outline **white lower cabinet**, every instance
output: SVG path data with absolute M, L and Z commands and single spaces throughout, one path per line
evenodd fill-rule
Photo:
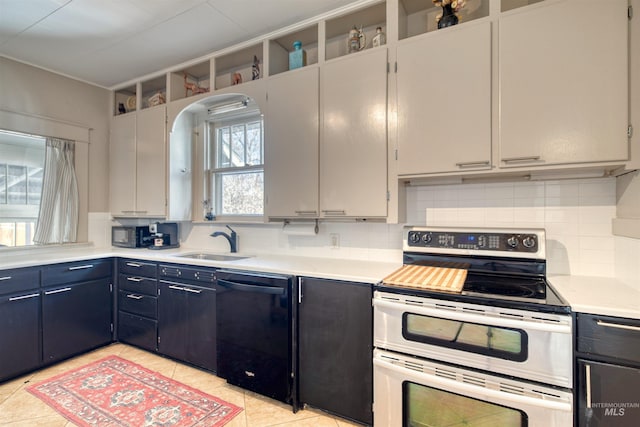
M 113 118 L 111 127 L 110 170 L 110 206 L 112 215 L 118 217 L 166 217 L 166 106 L 161 106 L 142 110 L 138 112 Z
M 319 72 L 317 66 L 282 74 L 269 78 L 267 87 L 268 103 L 265 121 L 265 215 L 271 218 L 294 218 L 315 217 L 319 216 L 318 199 L 319 178 L 318 171 L 319 112 Z
M 626 160 L 628 156 L 628 33 L 627 0 L 612 0 L 605 2 L 594 0 L 545 1 L 539 6 L 504 16 L 499 20 L 499 153 L 500 167 L 536 166 Z
M 328 61 L 321 69 L 321 92 L 322 118 L 320 152 L 320 216 L 324 218 L 349 217 L 386 217 L 387 213 L 387 49 L 379 48 Z
M 397 105 L 398 175 L 413 175 L 483 169 L 491 168 L 491 22 L 485 21 L 480 23 L 470 23 L 445 30 L 430 33 L 404 41 L 397 48 Z

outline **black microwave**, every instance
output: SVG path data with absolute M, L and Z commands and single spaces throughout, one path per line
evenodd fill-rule
M 112 246 L 130 248 L 135 248 L 148 247 L 154 242 L 148 226 L 112 226 Z

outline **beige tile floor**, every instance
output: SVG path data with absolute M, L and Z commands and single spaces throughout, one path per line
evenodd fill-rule
M 290 406 L 228 384 L 222 379 L 211 374 L 124 344 L 113 344 L 108 346 L 4 383 L 0 384 L 0 426 L 21 427 L 70 427 L 76 425 L 64 418 L 43 402 L 25 390 L 28 385 L 110 355 L 117 355 L 183 383 L 244 408 L 244 410 L 227 424 L 228 427 L 291 427 L 295 426 L 308 427 L 345 427 L 358 425 L 314 409 L 304 409 L 294 414 Z

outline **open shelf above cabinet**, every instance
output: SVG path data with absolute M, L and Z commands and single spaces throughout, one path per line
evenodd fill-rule
M 292 33 L 290 33 L 269 41 L 269 75 L 276 75 L 290 70 L 290 66 L 289 57 L 291 52 L 295 50 L 294 46 L 294 42 L 300 42 L 306 58 L 306 63 L 302 66 L 310 65 L 318 63 L 318 25 L 316 24 Z
M 210 61 L 207 60 L 179 70 L 171 72 L 170 77 L 170 93 L 171 101 L 174 101 L 210 91 L 210 76 L 211 72 Z
M 326 25 L 325 59 L 328 60 L 347 55 L 350 53 L 349 33 L 354 27 L 364 33 L 364 44 L 360 46 L 359 50 L 363 50 L 371 48 L 373 38 L 376 34 L 376 28 L 381 27 L 382 31 L 386 34 L 386 2 L 381 2 L 351 13 L 327 20 Z
M 136 106 L 137 102 L 136 97 L 136 85 L 132 85 L 125 88 L 118 90 L 114 92 L 114 115 L 118 115 L 136 111 Z
M 541 2 L 546 0 L 501 0 L 501 12 L 504 12 L 522 7 Z
M 141 109 L 152 107 L 166 103 L 167 90 L 167 78 L 165 74 L 156 78 L 141 82 Z
M 234 85 L 258 79 L 263 78 L 264 74 L 263 65 L 263 42 L 223 55 L 214 58 L 215 70 L 215 89 L 218 90 Z M 257 59 L 258 72 L 257 77 L 253 75 L 254 71 L 254 59 Z
M 398 5 L 398 38 L 401 40 L 429 32 L 438 30 L 437 16 L 442 14 L 442 8 L 435 6 L 431 0 L 399 0 Z M 459 10 L 458 14 L 459 18 L 459 25 L 477 19 L 489 16 L 489 6 L 490 0 L 467 0 L 463 8 Z M 509 2 L 513 3 L 519 0 L 505 0 Z M 528 0 L 520 0 L 521 3 Z

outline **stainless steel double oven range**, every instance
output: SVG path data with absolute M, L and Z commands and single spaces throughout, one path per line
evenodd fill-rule
M 421 290 L 382 284 L 374 292 L 374 418 L 376 427 L 397 426 L 438 426 L 564 427 L 573 425 L 573 358 L 572 317 L 568 306 L 546 281 L 545 230 L 484 229 L 405 227 L 403 239 L 403 263 L 466 269 L 467 276 L 461 293 Z

